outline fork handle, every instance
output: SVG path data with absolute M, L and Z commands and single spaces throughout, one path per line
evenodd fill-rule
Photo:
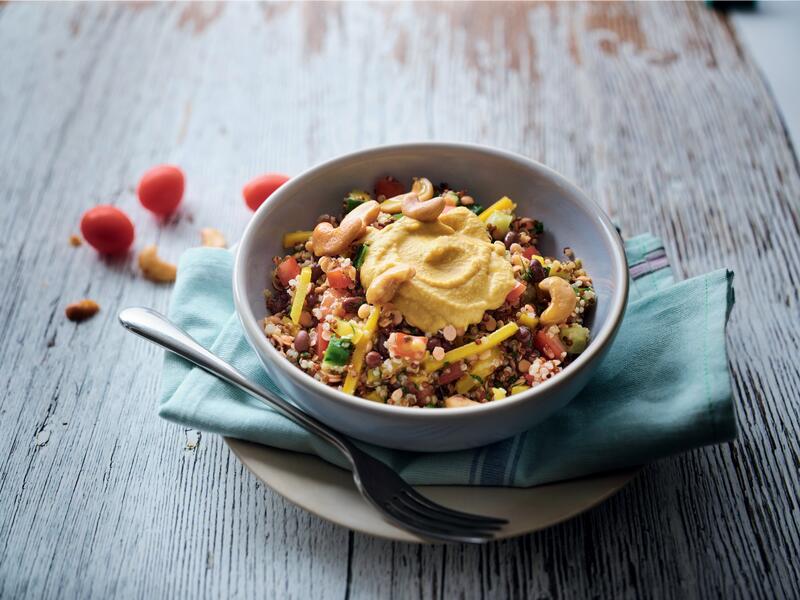
M 277 411 L 301 427 L 320 436 L 342 452 L 348 460 L 352 462 L 352 454 L 357 451 L 349 439 L 265 388 L 248 380 L 241 372 L 208 350 L 165 316 L 151 309 L 140 307 L 123 309 L 119 314 L 119 320 L 125 328 L 191 362 L 210 373 L 234 385 Z

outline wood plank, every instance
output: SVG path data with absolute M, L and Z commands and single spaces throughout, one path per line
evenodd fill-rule
M 214 596 L 351 597 L 799 597 L 799 448 L 798 293 L 800 171 L 769 91 L 725 20 L 697 4 L 436 4 L 169 4 L 0 4 L 0 56 L 14 56 L 0 65 L 0 278 L 0 432 L 0 597 Z M 543 533 L 484 547 L 413 547 L 351 534 L 292 507 L 247 474 L 219 440 L 154 419 L 160 353 L 125 334 L 115 323 L 115 310 L 133 303 L 165 308 L 169 290 L 139 279 L 132 259 L 100 262 L 88 248 L 71 249 L 66 242 L 86 207 L 98 201 L 119 205 L 136 219 L 138 247 L 155 241 L 169 259 L 198 242 L 198 229 L 211 224 L 235 241 L 249 218 L 238 192 L 246 178 L 268 169 L 296 173 L 320 160 L 360 147 L 413 139 L 453 139 L 491 144 L 524 153 L 570 176 L 605 207 L 627 235 L 648 230 L 663 236 L 678 273 L 687 277 L 725 265 L 736 270 L 737 305 L 730 325 L 730 360 L 740 426 L 739 441 L 653 464 L 625 492 L 589 513 Z M 179 163 L 189 175 L 186 202 L 178 218 L 164 225 L 150 218 L 135 200 L 134 184 L 145 167 L 165 161 Z M 100 316 L 77 327 L 61 318 L 66 302 L 86 295 L 103 306 Z

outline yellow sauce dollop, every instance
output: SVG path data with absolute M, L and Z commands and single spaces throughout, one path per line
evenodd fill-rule
M 437 221 L 425 223 L 405 217 L 381 230 L 372 230 L 365 241 L 369 244 L 369 250 L 360 271 L 361 283 L 366 290 L 374 278 L 389 268 L 401 264 L 409 265 L 417 269 L 413 279 L 402 284 L 391 302 L 403 315 L 408 323 L 427 333 L 432 333 L 448 325 L 464 328 L 481 320 L 485 311 L 499 308 L 515 284 L 512 265 L 505 259 L 505 250 L 492 244 L 485 226 L 477 216 L 465 208 L 459 207 L 441 215 Z

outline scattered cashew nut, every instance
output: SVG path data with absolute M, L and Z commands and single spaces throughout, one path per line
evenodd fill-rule
M 316 256 L 335 256 L 344 253 L 353 242 L 365 234 L 367 226 L 374 222 L 380 212 L 379 204 L 375 201 L 371 200 L 360 205 L 354 209 L 343 218 L 339 226 L 334 228 L 330 222 L 322 222 L 317 225 L 312 233 L 311 240 L 313 251 Z
M 388 199 L 384 201 L 380 204 L 380 210 L 385 213 L 394 214 L 400 213 L 404 202 L 408 197 L 415 196 L 418 200 L 423 202 L 429 200 L 433 197 L 433 184 L 426 178 L 418 178 L 414 180 L 411 191 Z
M 201 242 L 203 246 L 208 247 L 226 248 L 227 244 L 224 235 L 218 230 L 214 228 L 203 228 L 200 233 L 201 235 Z
M 546 278 L 539 283 L 539 289 L 549 294 L 550 298 L 550 302 L 547 308 L 540 316 L 540 323 L 546 326 L 560 324 L 566 321 L 576 307 L 577 301 L 577 297 L 571 285 L 561 277 L 552 276 Z
M 366 292 L 366 299 L 368 303 L 374 305 L 379 304 L 383 305 L 391 301 L 401 284 L 411 280 L 415 274 L 415 269 L 407 265 L 399 265 L 391 267 L 376 277 L 370 284 Z
M 95 301 L 88 299 L 84 299 L 77 302 L 72 303 L 67 306 L 65 310 L 65 316 L 71 321 L 76 322 L 80 322 L 90 318 L 100 311 L 100 306 Z
M 445 208 L 445 199 L 440 196 L 422 202 L 416 195 L 412 193 L 405 198 L 402 204 L 402 211 L 403 215 L 420 221 L 427 222 L 435 221 Z
M 151 245 L 143 249 L 139 255 L 138 260 L 139 266 L 143 274 L 146 278 L 156 282 L 163 283 L 175 281 L 177 270 L 176 266 L 161 259 L 157 253 L 157 246 Z
M 473 406 L 480 405 L 480 403 L 475 401 L 470 400 L 464 396 L 458 395 L 448 397 L 444 401 L 446 408 L 456 408 Z

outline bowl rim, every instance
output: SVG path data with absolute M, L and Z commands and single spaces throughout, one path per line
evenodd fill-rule
M 573 182 L 549 167 L 520 154 L 481 144 L 458 142 L 423 141 L 384 145 L 357 150 L 324 161 L 300 173 L 279 188 L 259 207 L 251 218 L 237 246 L 233 272 L 233 290 L 235 310 L 248 340 L 251 345 L 255 344 L 263 352 L 256 352 L 262 357 L 266 357 L 300 386 L 313 390 L 338 402 L 343 402 L 352 408 L 381 415 L 426 420 L 476 417 L 485 416 L 488 411 L 500 412 L 514 410 L 519 404 L 532 402 L 564 385 L 596 359 L 613 339 L 620 325 L 627 303 L 629 288 L 628 267 L 622 239 L 610 219 L 598 204 L 592 200 Z M 285 196 L 289 196 L 307 180 L 338 165 L 386 153 L 409 152 L 421 150 L 463 151 L 486 154 L 516 163 L 552 180 L 568 194 L 597 222 L 611 252 L 611 257 L 616 274 L 616 289 L 612 297 L 608 321 L 585 351 L 560 375 L 520 393 L 506 398 L 501 402 L 492 401 L 480 405 L 438 410 L 414 410 L 407 407 L 379 403 L 340 391 L 321 382 L 294 365 L 267 341 L 245 297 L 245 256 L 256 231 Z

